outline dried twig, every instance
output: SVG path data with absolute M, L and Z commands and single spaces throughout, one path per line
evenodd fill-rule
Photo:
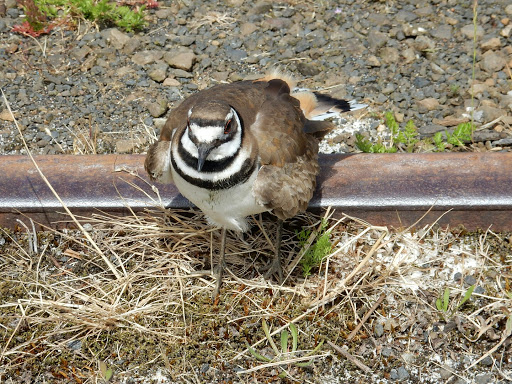
M 355 365 L 362 370 L 367 373 L 371 373 L 372 371 L 371 369 L 355 357 L 352 355 L 346 350 L 338 346 L 331 342 L 331 341 L 327 340 L 327 343 L 334 349 Z

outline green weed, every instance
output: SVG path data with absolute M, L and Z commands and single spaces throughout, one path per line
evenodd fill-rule
M 275 354 L 274 358 L 270 358 L 262 355 L 247 344 L 247 347 L 249 351 L 257 360 L 268 363 L 269 362 L 283 361 L 283 365 L 286 364 L 286 360 L 289 360 L 298 357 L 298 330 L 294 323 L 290 323 L 288 326 L 290 333 L 285 329 L 280 333 L 280 345 L 281 349 L 279 349 L 272 338 L 266 321 L 262 318 L 262 327 L 266 338 Z M 323 339 L 315 348 L 302 356 L 305 357 L 311 356 L 319 351 L 323 344 Z M 298 367 L 309 367 L 313 362 L 313 357 L 311 360 L 303 362 L 298 362 L 292 363 Z M 280 378 L 284 378 L 288 376 L 287 371 L 281 367 L 282 371 L 279 375 Z M 289 347 L 289 335 L 292 334 L 291 349 Z
M 405 146 L 407 152 L 413 152 L 415 146 L 419 141 L 417 128 L 412 120 L 408 121 L 403 129 L 401 129 L 392 112 L 389 111 L 384 114 L 384 123 L 391 133 L 391 145 L 387 148 L 380 140 L 376 143 L 372 143 L 362 135 L 356 133 L 356 146 L 362 151 L 366 153 L 395 153 L 398 149 L 397 145 L 401 144 Z
M 106 381 L 107 382 L 111 380 L 113 376 L 113 372 L 112 368 L 107 367 L 106 363 L 103 361 L 99 361 L 99 366 L 101 375 L 105 382 Z
M 305 277 L 311 275 L 312 270 L 320 265 L 323 260 L 330 252 L 332 248 L 332 244 L 330 238 L 331 233 L 326 230 L 327 222 L 323 220 L 319 233 L 315 242 L 307 251 L 303 256 L 300 262 L 302 267 L 302 272 Z M 306 245 L 311 235 L 311 230 L 304 230 L 304 229 L 296 234 L 302 249 Z
M 464 142 L 471 141 L 473 132 L 473 124 L 469 122 L 467 123 L 462 123 L 457 126 L 452 134 L 446 133 L 447 137 L 447 142 L 455 146 L 464 146 Z
M 471 285 L 467 290 L 462 298 L 454 308 L 450 308 L 450 290 L 447 286 L 444 291 L 441 297 L 437 298 L 435 303 L 437 309 L 441 314 L 444 320 L 452 317 L 454 313 L 464 305 L 470 298 L 475 288 L 475 285 Z
M 378 143 L 372 143 L 366 138 L 361 134 L 356 134 L 356 145 L 362 152 L 367 153 L 393 153 L 397 152 L 397 148 L 392 146 L 393 147 L 387 147 L 381 142 L 380 137 Z
M 158 5 L 155 0 L 137 0 L 130 6 L 123 5 L 119 2 L 107 0 L 22 0 L 22 4 L 25 10 L 26 18 L 24 22 L 21 26 L 14 26 L 13 31 L 34 36 L 40 35 L 39 31 L 49 32 L 48 26 L 53 26 L 57 24 L 62 23 L 66 20 L 86 19 L 95 23 L 112 24 L 124 30 L 129 32 L 142 29 L 146 24 L 144 17 L 146 8 L 152 8 Z
M 453 97 L 454 96 L 458 96 L 460 92 L 460 85 L 456 84 L 452 84 L 451 86 L 450 84 L 450 91 Z

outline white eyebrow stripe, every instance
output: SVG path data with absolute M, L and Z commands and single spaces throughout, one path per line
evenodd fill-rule
M 192 123 L 189 128 L 197 140 L 204 143 L 208 143 L 212 142 L 219 137 L 220 137 L 223 131 L 224 127 L 214 126 L 199 127 L 198 125 Z

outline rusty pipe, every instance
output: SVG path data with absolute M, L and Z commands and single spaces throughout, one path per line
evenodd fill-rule
M 380 154 L 320 155 L 321 170 L 316 192 L 310 204 L 311 210 L 331 206 L 340 214 L 345 213 L 367 220 L 373 224 L 400 227 L 411 225 L 430 209 L 430 213 L 418 225 L 431 224 L 449 210 L 440 220 L 440 224 L 454 226 L 461 224 L 469 229 L 486 228 L 492 225 L 493 230 L 504 231 L 512 230 L 512 153 L 444 153 L 440 154 Z M 156 205 L 156 197 L 143 169 L 144 155 L 90 155 L 84 156 L 54 155 L 34 157 L 39 167 L 70 210 L 79 216 L 88 216 L 99 210 L 109 213 L 120 214 L 128 212 L 127 205 L 136 212 Z M 22 213 L 45 225 L 55 226 L 57 221 L 66 220 L 62 207 L 44 182 L 27 156 L 0 156 L 0 226 L 13 227 Z M 184 208 L 192 206 L 173 185 L 156 184 L 165 207 Z

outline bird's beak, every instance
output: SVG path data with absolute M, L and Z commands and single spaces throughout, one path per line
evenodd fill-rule
M 213 148 L 213 146 L 209 143 L 199 143 L 197 146 L 198 151 L 198 155 L 197 172 L 201 172 L 202 169 L 207 157 Z

